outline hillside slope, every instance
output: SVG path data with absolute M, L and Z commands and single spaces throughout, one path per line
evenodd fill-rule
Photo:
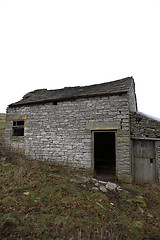
M 1 114 L 0 112 L 0 130 L 4 130 L 5 129 L 6 115 L 7 114 Z
M 4 158 L 1 158 L 0 165 L 0 179 L 1 183 L 0 192 L 0 231 L 1 239 L 73 239 L 108 239 L 112 240 L 127 239 L 145 239 L 156 240 L 160 239 L 160 192 L 159 188 L 154 186 L 122 185 L 121 189 L 107 190 L 105 193 L 100 190 L 102 184 L 83 173 L 63 168 L 52 166 L 48 166 L 41 163 L 33 162 L 29 162 L 21 157 L 15 155 L 12 159 L 13 163 L 7 163 Z
M 4 134 L 5 126 L 6 118 L 6 114 L 0 114 L 0 158 L 4 156 L 4 147 L 3 149 L 4 145 Z

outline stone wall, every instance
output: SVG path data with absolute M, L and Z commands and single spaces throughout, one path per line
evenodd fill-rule
M 137 112 L 137 101 L 135 91 L 135 84 L 136 83 L 132 82 L 129 92 L 128 91 L 129 97 L 129 108 L 131 112 Z
M 156 151 L 156 168 L 157 170 L 156 175 L 158 179 L 159 184 L 160 182 L 160 141 L 156 141 L 155 143 Z
M 92 157 L 92 139 L 91 128 L 89 132 L 86 128 L 88 123 L 95 123 L 99 126 L 100 130 L 107 130 L 107 128 L 102 127 L 108 123 L 111 123 L 108 129 L 116 130 L 117 134 L 116 152 L 117 170 L 117 174 L 120 180 L 131 181 L 130 150 L 130 134 L 129 111 L 129 105 L 128 94 L 122 94 L 121 96 L 117 95 L 116 96 L 100 97 L 78 99 L 71 101 L 57 102 L 57 105 L 50 103 L 36 105 L 32 105 L 8 108 L 7 111 L 6 139 L 6 144 L 12 147 L 24 150 L 25 154 L 30 158 L 48 162 L 69 165 L 76 168 L 94 169 L 94 165 Z M 12 121 L 15 119 L 25 119 L 25 137 L 12 137 Z M 118 123 L 118 127 L 115 129 L 115 122 Z M 113 129 L 112 128 L 112 122 L 113 124 Z
M 140 113 L 132 113 L 130 114 L 131 130 L 131 137 L 142 138 L 160 138 L 160 122 L 155 120 L 152 118 L 146 116 Z
M 144 114 L 138 113 L 132 113 L 130 114 L 131 130 L 131 138 L 150 140 L 151 140 L 155 141 L 156 159 L 156 175 L 159 183 L 160 181 L 160 121 L 158 121 L 150 117 L 145 116 Z

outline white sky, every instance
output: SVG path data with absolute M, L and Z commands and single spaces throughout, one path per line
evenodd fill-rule
M 147 113 L 160 118 L 160 111 L 159 107 L 160 99 L 160 0 L 52 0 L 0 0 L 0 108 L 0 112 L 5 112 L 7 105 L 21 99 L 24 94 L 30 91 L 41 88 L 54 89 L 69 86 L 87 85 L 111 81 L 130 76 L 134 76 L 139 111 Z

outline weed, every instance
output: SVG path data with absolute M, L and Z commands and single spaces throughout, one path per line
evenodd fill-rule
M 5 128 L 6 118 L 6 114 L 0 114 L 0 130 L 4 130 Z
M 141 200 L 133 199 L 132 202 L 143 208 L 146 208 L 147 206 L 145 202 Z
M 8 207 L 13 207 L 16 203 L 16 199 L 14 197 L 10 196 L 7 196 L 1 200 L 1 202 L 5 207 L 10 208 Z

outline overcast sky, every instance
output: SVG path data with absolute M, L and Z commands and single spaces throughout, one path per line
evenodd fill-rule
M 21 99 L 25 93 L 39 88 L 55 89 L 70 86 L 80 86 L 106 82 L 124 78 L 129 76 L 133 76 L 136 86 L 136 91 L 139 111 L 155 116 L 160 118 L 160 109 L 159 105 L 160 101 L 160 0 L 51 0 L 0 0 L 0 108 L 0 112 L 5 112 L 8 104 L 15 102 Z

